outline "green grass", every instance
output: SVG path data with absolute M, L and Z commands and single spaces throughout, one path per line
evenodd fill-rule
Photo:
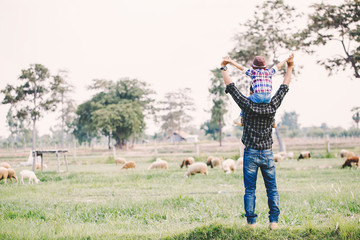
M 268 231 L 268 212 L 266 192 L 260 172 L 258 176 L 256 210 L 258 217 L 258 227 L 254 230 L 247 229 L 243 203 L 244 190 L 241 171 L 226 176 L 219 168 L 209 169 L 209 175 L 196 175 L 189 178 L 184 178 L 185 169 L 180 169 L 181 157 L 164 157 L 169 163 L 169 171 L 147 170 L 154 157 L 131 158 L 137 163 L 137 170 L 120 170 L 120 166 L 105 163 L 109 161 L 107 156 L 99 160 L 103 164 L 69 165 L 70 172 L 58 174 L 55 166 L 51 166 L 43 173 L 36 173 L 42 182 L 34 185 L 0 184 L 0 235 L 0 239 L 173 239 L 360 239 L 360 169 L 341 169 L 342 160 L 338 159 L 289 160 L 277 165 L 277 176 L 281 214 L 279 220 L 280 229 L 276 231 Z M 15 168 L 17 174 L 24 168 Z M 207 157 L 201 157 L 197 159 L 205 161 Z

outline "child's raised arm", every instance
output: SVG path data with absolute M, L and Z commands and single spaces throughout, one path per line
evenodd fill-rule
M 243 71 L 246 69 L 241 65 L 232 60 L 229 56 L 225 57 L 224 56 L 223 60 L 226 61 L 234 66 L 240 70 Z
M 293 55 L 292 53 L 289 57 L 276 65 L 277 69 L 278 69 L 282 68 L 285 64 Z

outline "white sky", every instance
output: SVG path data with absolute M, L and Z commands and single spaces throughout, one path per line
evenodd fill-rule
M 208 91 L 211 75 L 210 70 L 218 67 L 222 59 L 234 46 L 233 36 L 239 31 L 239 23 L 243 23 L 253 15 L 255 5 L 262 1 L 214 0 L 119 0 L 110 1 L 68 0 L 64 1 L 44 0 L 39 1 L 25 0 L 10 1 L 0 0 L 0 90 L 8 84 L 18 85 L 20 83 L 17 79 L 22 69 L 28 68 L 32 63 L 40 63 L 49 68 L 52 74 L 56 74 L 59 69 L 69 69 L 68 81 L 76 87 L 73 97 L 79 105 L 92 96 L 85 88 L 96 78 L 117 80 L 123 77 L 137 78 L 150 84 L 160 98 L 167 92 L 180 88 L 191 87 L 197 110 L 194 114 L 194 124 L 198 126 L 210 117 L 205 111 L 211 108 Z M 359 96 L 360 80 L 352 77 L 352 72 L 340 73 L 330 78 L 321 66 L 316 65 L 315 60 L 327 54 L 334 55 L 341 52 L 341 47 L 335 45 L 319 51 L 317 55 L 307 56 L 302 53 L 296 53 L 296 63 L 305 66 L 297 81 L 292 83 L 290 90 L 277 114 L 277 122 L 284 111 L 294 111 L 298 113 L 301 126 L 319 125 L 324 122 L 332 127 L 340 126 L 348 129 L 352 124 L 350 108 L 360 105 Z M 38 125 L 40 134 L 47 133 L 55 121 L 55 114 L 47 114 Z M 9 106 L 0 104 L 0 136 L 6 137 L 8 133 L 5 119 Z M 285 1 L 293 5 L 300 11 L 309 12 L 308 6 L 317 1 Z M 230 112 L 227 121 L 230 127 L 232 119 L 237 117 L 240 111 L 231 100 Z M 274 81 L 275 92 L 282 79 L 279 75 Z M 148 132 L 155 131 L 150 122 Z M 337 0 L 327 1 L 329 3 L 338 3 L 343 1 Z

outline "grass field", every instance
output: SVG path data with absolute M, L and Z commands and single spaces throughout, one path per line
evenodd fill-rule
M 169 162 L 169 170 L 146 170 L 154 158 L 150 156 L 137 157 L 135 154 L 126 158 L 136 161 L 137 170 L 120 170 L 119 166 L 114 165 L 106 154 L 99 154 L 93 162 L 86 162 L 86 165 L 69 165 L 70 173 L 56 173 L 56 165 L 50 163 L 48 168 L 42 173 L 36 172 L 42 183 L 35 185 L 6 184 L 0 183 L 0 239 L 187 239 L 360 239 L 360 169 L 341 169 L 342 160 L 338 158 L 317 158 L 302 161 L 286 160 L 277 166 L 277 177 L 281 212 L 279 221 L 280 229 L 275 231 L 268 231 L 268 211 L 266 193 L 260 172 L 257 187 L 256 211 L 258 215 L 258 227 L 254 230 L 247 229 L 243 203 L 244 190 L 241 170 L 227 176 L 219 168 L 209 169 L 209 175 L 196 175 L 189 178 L 184 178 L 185 169 L 180 169 L 181 156 L 169 154 L 162 158 Z M 18 175 L 24 167 L 14 167 Z M 221 153 L 225 157 L 234 157 L 230 151 L 228 155 Z M 197 160 L 205 161 L 205 155 Z

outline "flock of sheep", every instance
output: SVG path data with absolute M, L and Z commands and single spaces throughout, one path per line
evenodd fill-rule
M 243 159 L 239 158 L 236 162 L 232 159 L 227 159 L 225 160 L 221 157 L 217 157 L 209 156 L 206 163 L 202 162 L 195 162 L 194 158 L 192 157 L 185 158 L 182 162 L 180 166 L 181 168 L 185 167 L 188 168 L 184 175 L 186 177 L 193 175 L 198 173 L 207 175 L 208 171 L 207 167 L 209 166 L 212 168 L 216 167 L 220 167 L 227 174 L 234 172 L 236 168 L 242 167 Z M 160 158 L 157 158 L 148 168 L 148 170 L 155 169 L 161 169 L 168 170 L 168 162 Z M 121 169 L 125 169 L 136 168 L 136 165 L 134 161 L 127 162 L 124 158 L 116 158 L 115 165 L 122 164 Z
M 6 162 L 2 162 L 1 164 L 0 162 L 0 180 L 4 179 L 4 183 L 6 184 L 7 183 L 7 179 L 11 179 L 10 180 L 12 183 L 14 178 L 18 184 L 18 179 L 15 173 L 14 169 L 11 168 L 10 164 Z M 24 179 L 28 178 L 29 180 L 29 184 L 35 181 L 35 183 L 39 183 L 40 181 L 36 176 L 34 172 L 29 170 L 22 170 L 20 173 L 20 183 L 24 184 Z
M 243 159 L 241 156 L 238 160 L 228 159 L 225 160 L 221 157 L 208 156 L 206 162 L 195 162 L 194 157 L 188 157 L 183 160 L 180 165 L 181 168 L 185 167 L 187 170 L 183 176 L 187 177 L 198 173 L 208 175 L 208 165 L 212 168 L 218 167 L 222 169 L 226 174 L 230 174 L 237 169 L 242 168 L 243 163 Z M 340 158 L 346 158 L 342 168 L 355 166 L 359 168 L 359 156 L 348 150 L 344 149 L 340 151 Z M 0 165 L 0 180 L 4 179 L 4 183 L 6 184 L 8 178 L 12 183 L 14 178 L 18 184 L 18 179 L 14 171 L 8 163 L 2 162 Z M 20 173 L 20 183 L 24 184 L 24 179 L 29 179 L 29 184 L 34 182 L 39 183 L 40 181 L 34 172 L 29 170 L 22 170 Z M 123 158 L 115 158 L 115 165 L 121 164 L 121 169 L 135 169 L 137 164 L 133 161 L 127 161 Z M 161 169 L 168 170 L 168 162 L 162 159 L 158 158 L 148 167 L 148 170 L 155 169 Z M 274 161 L 280 163 L 284 159 L 294 159 L 294 152 L 281 152 L 274 155 Z M 312 155 L 308 152 L 301 152 L 297 160 L 304 159 L 310 159 Z M 41 169 L 40 165 L 37 163 L 35 169 Z M 46 164 L 44 167 L 47 168 Z

